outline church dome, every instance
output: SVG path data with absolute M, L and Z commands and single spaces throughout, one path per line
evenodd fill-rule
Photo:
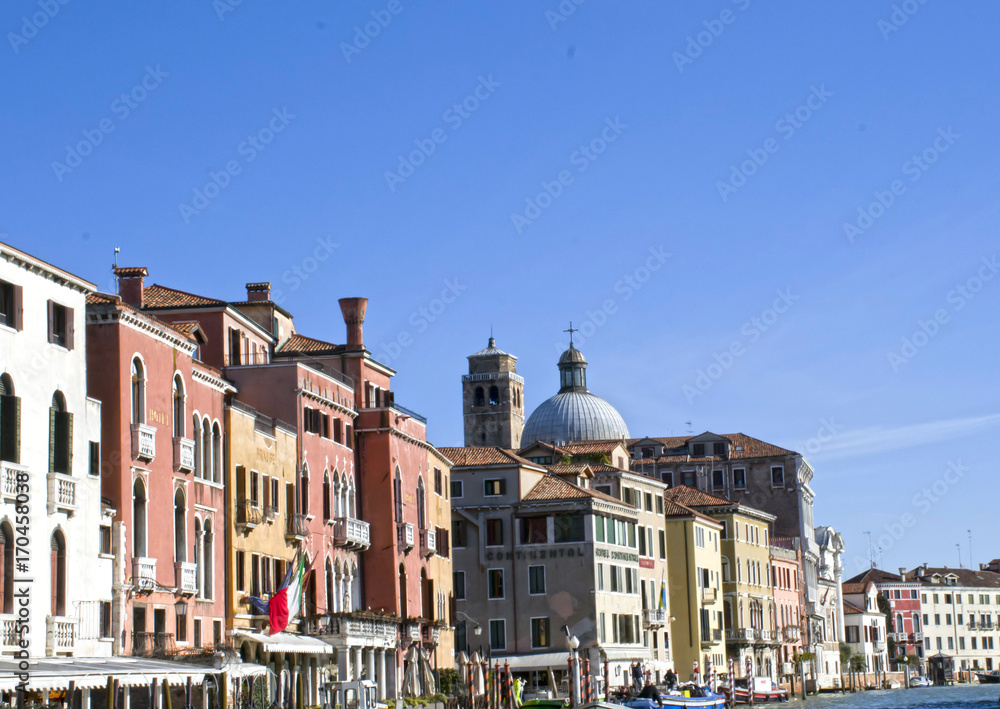
M 618 411 L 605 400 L 589 392 L 586 385 L 586 373 L 587 363 L 584 355 L 570 343 L 570 347 L 559 358 L 560 381 L 561 387 L 558 393 L 537 407 L 526 422 L 521 441 L 522 446 L 527 446 L 539 441 L 557 445 L 575 441 L 629 438 L 627 426 Z

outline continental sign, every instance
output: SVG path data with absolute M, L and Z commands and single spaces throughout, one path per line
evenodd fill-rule
M 507 552 L 497 551 L 498 552 L 487 551 L 485 556 L 487 561 L 520 560 L 549 559 L 583 557 L 585 553 L 583 548 L 576 549 L 575 548 L 558 548 L 524 551 Z
M 598 557 L 608 558 L 612 560 L 632 562 L 637 563 L 639 562 L 639 558 L 638 554 L 634 553 L 616 550 L 609 550 L 604 548 L 596 547 L 594 551 L 595 556 Z

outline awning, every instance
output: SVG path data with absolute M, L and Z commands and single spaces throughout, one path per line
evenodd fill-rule
M 501 657 L 492 657 L 493 664 L 499 663 L 502 669 L 506 662 L 513 671 L 541 670 L 549 668 L 566 668 L 569 660 L 569 651 L 563 652 L 530 654 Z
M 326 655 L 333 654 L 333 647 L 329 644 L 316 638 L 283 632 L 273 635 L 269 635 L 243 630 L 236 630 L 233 635 L 238 638 L 245 638 L 260 643 L 264 651 L 269 652 L 312 654 Z
M 189 676 L 196 685 L 202 682 L 206 674 L 213 675 L 221 672 L 214 667 L 146 658 L 130 657 L 88 658 L 62 657 L 58 658 L 41 658 L 29 660 L 28 679 L 26 686 L 29 691 L 41 691 L 67 689 L 72 680 L 77 688 L 93 689 L 106 687 L 108 678 L 117 679 L 120 685 L 129 687 L 149 685 L 153 679 L 158 679 L 161 683 L 165 680 L 179 686 L 186 683 Z M 12 691 L 18 686 L 18 660 L 0 657 L 0 691 Z
M 269 669 L 265 666 L 253 663 L 241 662 L 222 667 L 222 671 L 228 672 L 231 678 L 239 678 L 254 677 L 264 675 L 268 673 Z

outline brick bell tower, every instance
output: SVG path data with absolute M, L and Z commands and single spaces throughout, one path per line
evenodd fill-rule
M 487 348 L 468 356 L 470 372 L 462 377 L 465 446 L 494 446 L 510 449 L 520 448 L 524 423 L 523 378 L 516 373 L 516 357 L 497 348 L 494 337 L 490 337 Z

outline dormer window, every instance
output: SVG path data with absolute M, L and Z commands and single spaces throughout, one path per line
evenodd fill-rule
M 694 443 L 692 446 L 692 457 L 705 457 L 705 443 Z
M 713 446 L 714 454 L 717 456 L 725 456 L 726 452 L 726 444 L 723 440 L 719 442 L 715 442 Z

